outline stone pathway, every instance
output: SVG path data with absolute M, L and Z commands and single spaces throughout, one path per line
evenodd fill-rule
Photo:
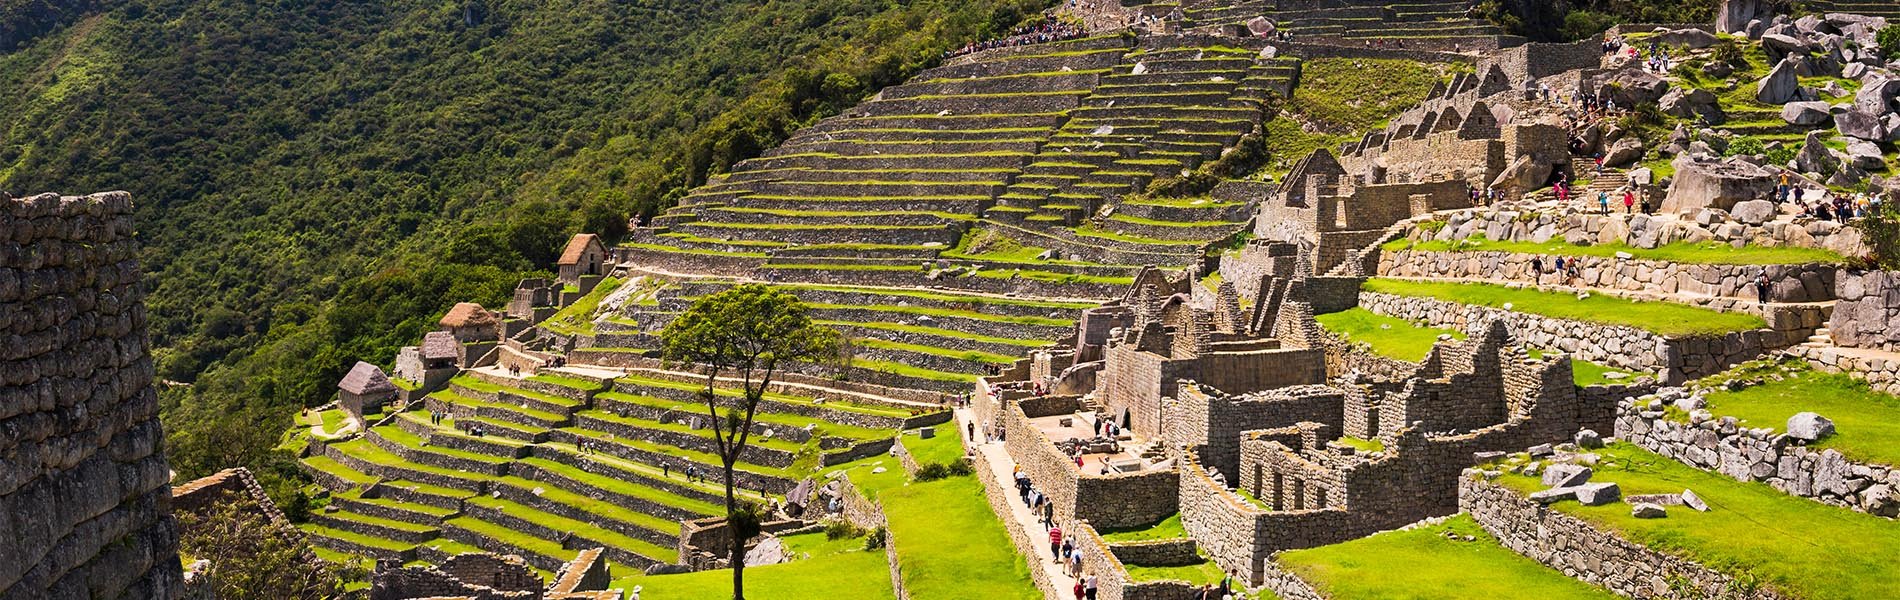
M 1028 507 L 1022 504 L 1012 489 L 1006 491 L 1009 514 L 998 517 L 1012 519 L 1016 524 L 1005 529 L 1025 532 L 1032 536 L 1041 536 L 1029 541 L 1029 546 L 1039 550 L 1027 558 L 1031 569 L 1046 576 L 1038 578 L 1051 582 L 1057 594 L 1050 596 L 1050 600 L 1068 600 L 1076 581 L 1055 564 L 1047 549 L 1047 531 Z M 1001 441 L 966 440 L 966 450 L 981 453 L 997 481 L 1002 482 L 1013 481 L 1014 460 L 1008 454 Z M 976 418 L 974 412 L 967 408 L 959 408 L 955 410 L 957 426 L 967 431 L 968 424 Z M 986 437 L 979 426 L 978 436 Z

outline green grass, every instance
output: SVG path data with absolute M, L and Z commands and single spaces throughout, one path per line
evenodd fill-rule
M 966 361 L 996 364 L 1008 364 L 1015 361 L 1016 357 L 974 350 L 959 350 L 916 344 L 897 342 L 875 338 L 856 338 L 851 340 L 852 344 L 867 348 L 905 351 L 957 359 Z
M 939 371 L 897 362 L 852 358 L 851 366 L 882 372 L 930 380 L 966 383 L 975 383 L 980 377 L 980 375 Z
M 866 323 L 837 321 L 819 321 L 819 324 L 833 327 L 850 326 L 872 329 L 902 332 L 958 338 L 988 343 L 1010 345 L 1032 348 L 1044 346 L 1051 342 L 1047 340 L 1034 340 L 997 337 L 918 325 L 884 322 L 870 322 Z
M 882 439 L 890 437 L 893 431 L 831 422 L 793 414 L 761 411 L 755 414 L 755 422 L 801 429 L 809 425 L 815 425 L 814 431 L 821 435 L 862 440 Z M 679 401 L 642 395 L 632 395 L 615 392 L 602 392 L 596 398 L 661 409 L 670 410 L 696 415 L 704 415 L 706 410 L 703 404 L 696 402 Z
M 1029 580 L 1027 564 L 1014 548 L 986 500 L 982 484 L 975 477 L 954 477 L 926 483 L 919 483 L 885 491 L 882 495 L 891 535 L 899 542 L 897 548 L 905 585 L 914 600 L 958 600 L 981 598 L 988 600 L 1033 600 L 1043 596 Z
M 1145 527 L 1135 528 L 1117 528 L 1100 530 L 1101 536 L 1104 540 L 1110 543 L 1123 542 L 1133 542 L 1188 538 L 1180 516 L 1176 513 L 1154 524 Z
M 873 415 L 902 417 L 911 414 L 907 411 L 886 406 L 867 404 L 838 399 L 833 399 L 826 402 L 823 406 L 839 410 Z M 649 378 L 635 375 L 622 376 L 617 381 L 640 386 L 696 392 L 703 389 L 703 381 L 688 382 Z M 769 400 L 791 404 L 814 405 L 813 399 L 774 392 L 766 392 L 763 397 Z M 744 392 L 726 387 L 721 387 L 716 390 L 719 395 L 730 397 L 740 397 Z
M 1062 284 L 1082 284 L 1086 283 L 1114 285 L 1128 285 L 1134 282 L 1133 276 L 1105 276 L 1018 269 L 988 269 L 975 272 L 976 277 L 1003 279 L 1019 277 L 1031 280 Z
M 593 317 L 601 301 L 616 290 L 623 283 L 619 278 L 608 277 L 599 283 L 594 290 L 583 296 L 573 304 L 559 311 L 541 324 L 545 327 L 563 335 L 593 335 L 595 327 Z
M 1775 589 L 1784 596 L 1820 600 L 1887 597 L 1900 587 L 1900 563 L 1891 559 L 1900 553 L 1900 529 L 1892 521 L 1787 495 L 1763 483 L 1746 483 L 1694 468 L 1623 442 L 1601 449 L 1593 480 L 1618 482 L 1624 496 L 1693 491 L 1713 508 L 1708 513 L 1670 506 L 1667 519 L 1636 519 L 1624 502 L 1591 507 L 1572 501 L 1559 502 L 1551 508 L 1617 533 L 1654 550 L 1690 558 L 1712 569 Z M 1524 494 L 1544 488 L 1538 477 L 1506 473 L 1497 481 Z
M 372 548 L 399 552 L 415 547 L 415 544 L 360 534 L 333 528 L 310 524 L 304 524 L 300 526 L 305 532 L 313 535 L 346 541 Z
M 526 381 L 531 381 L 550 384 L 588 392 L 599 390 L 603 388 L 603 384 L 591 380 L 545 374 L 528 377 Z
M 1347 436 L 1341 436 L 1337 441 L 1345 445 L 1364 453 L 1379 452 L 1385 449 L 1384 443 L 1380 440 L 1376 439 L 1365 439 Z
M 954 430 L 957 426 L 955 420 L 936 427 L 936 435 L 926 440 L 914 432 L 906 432 L 901 439 L 906 449 L 920 465 L 933 463 L 946 464 L 962 460 L 964 452 L 959 435 Z
M 1134 565 L 1124 565 L 1131 580 L 1137 582 L 1171 580 L 1185 581 L 1197 587 L 1206 584 L 1218 585 L 1225 574 L 1217 564 L 1211 561 L 1204 561 L 1195 565 L 1157 567 Z
M 1074 320 L 1032 316 L 1016 316 L 988 314 L 980 311 L 916 306 L 846 304 L 831 304 L 807 303 L 808 307 L 816 309 L 865 309 L 881 312 L 948 317 L 957 317 L 996 322 L 1061 327 L 1074 325 Z
M 1178 246 L 1195 246 L 1205 242 L 1198 241 L 1166 240 L 1125 234 L 1101 229 L 1090 223 L 1086 223 L 1075 228 L 1074 232 L 1079 236 L 1087 238 L 1099 238 L 1136 244 Z
M 891 296 L 976 305 L 991 305 L 1073 310 L 1093 308 L 1096 304 L 1077 302 L 1050 301 L 984 296 L 951 294 L 909 289 L 877 289 L 876 295 L 884 297 Z M 841 292 L 864 294 L 865 289 L 841 286 L 811 285 L 783 285 L 775 287 L 794 291 L 805 290 Z
M 863 537 L 828 540 L 823 532 L 782 537 L 788 551 L 801 558 L 788 563 L 751 567 L 745 570 L 745 588 L 748 597 L 764 600 L 807 598 L 837 599 L 894 599 L 884 553 L 881 549 L 865 551 Z M 616 579 L 609 587 L 631 591 L 636 585 L 642 587 L 641 600 L 701 600 L 731 597 L 731 570 L 714 570 L 683 574 L 650 576 L 635 574 Z
M 1900 398 L 1871 390 L 1865 382 L 1846 375 L 1817 372 L 1805 368 L 1781 381 L 1771 381 L 1737 391 L 1717 391 L 1706 395 L 1712 414 L 1736 417 L 1744 427 L 1767 427 L 1784 433 L 1787 418 L 1799 412 L 1812 411 L 1835 421 L 1836 433 L 1813 444 L 1815 448 L 1832 448 L 1852 460 L 1900 466 Z
M 1458 515 L 1441 524 L 1400 531 L 1391 531 L 1339 544 L 1279 553 L 1274 560 L 1312 585 L 1321 595 L 1334 598 L 1373 598 L 1450 599 L 1479 598 L 1612 599 L 1614 594 L 1570 578 L 1502 546 L 1467 515 Z M 1444 532 L 1477 538 L 1469 542 L 1445 538 Z
M 749 258 L 768 258 L 767 254 L 763 253 L 718 251 L 714 250 L 690 249 L 653 244 L 624 242 L 618 245 L 622 247 L 669 253 L 689 254 L 715 256 Z M 717 242 L 724 242 L 721 240 L 713 240 Z
M 1346 337 L 1349 341 L 1367 343 L 1374 352 L 1380 355 L 1410 362 L 1418 362 L 1424 359 L 1441 335 L 1448 334 L 1457 339 L 1464 339 L 1465 335 L 1457 330 L 1423 327 L 1402 319 L 1377 314 L 1363 308 L 1357 307 L 1343 311 L 1319 315 L 1315 318 L 1323 328 Z
M 1556 293 L 1488 284 L 1427 282 L 1375 278 L 1365 282 L 1363 290 L 1408 296 L 1431 297 L 1466 304 L 1500 308 L 1508 302 L 1514 311 L 1554 318 L 1637 328 L 1668 337 L 1716 336 L 1728 333 L 1764 328 L 1767 324 L 1761 317 L 1744 313 L 1726 313 L 1681 304 L 1653 301 L 1640 301 L 1596 294 L 1582 300 L 1569 293 Z
M 1387 250 L 1403 250 L 1410 249 L 1441 252 L 1476 251 L 1489 251 L 1567 256 L 1613 257 L 1619 252 L 1628 253 L 1636 259 L 1664 261 L 1686 264 L 1764 265 L 1817 263 L 1838 264 L 1845 260 L 1838 253 L 1818 248 L 1745 246 L 1739 249 L 1727 244 L 1677 242 L 1651 249 L 1639 248 L 1620 243 L 1584 246 L 1573 245 L 1557 239 L 1542 243 L 1522 241 L 1493 241 L 1476 237 L 1461 241 L 1438 241 L 1415 242 L 1409 239 L 1394 240 L 1383 247 Z

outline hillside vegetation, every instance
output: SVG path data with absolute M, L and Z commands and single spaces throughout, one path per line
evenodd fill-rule
M 172 463 L 186 478 L 240 463 L 256 467 L 298 407 L 323 402 L 354 358 L 388 363 L 398 345 L 412 342 L 455 300 L 499 304 L 518 277 L 548 269 L 566 235 L 582 230 L 617 234 L 630 213 L 651 213 L 695 183 L 775 144 L 791 131 L 935 63 L 942 50 L 1017 23 L 1043 3 L 1023 0 L 881 2 L 872 0 L 555 2 L 483 1 L 286 4 L 254 1 L 129 0 L 102 12 L 78 14 L 72 6 L 35 5 L 36 25 L 13 32 L 15 48 L 0 51 L 0 184 L 8 192 L 131 190 L 138 202 L 152 331 L 161 378 L 197 384 L 167 391 L 164 406 Z

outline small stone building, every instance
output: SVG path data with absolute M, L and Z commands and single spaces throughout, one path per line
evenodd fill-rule
M 360 420 L 366 409 L 378 408 L 386 404 L 397 395 L 398 389 L 389 379 L 383 370 L 376 366 L 366 362 L 359 361 L 339 383 L 338 399 L 340 406 L 352 416 Z
M 575 234 L 567 245 L 557 263 L 559 280 L 562 284 L 579 286 L 582 278 L 588 276 L 601 276 L 605 274 L 604 267 L 606 252 L 596 234 Z
M 476 303 L 465 302 L 456 304 L 438 323 L 459 342 L 493 341 L 499 337 L 500 318 Z

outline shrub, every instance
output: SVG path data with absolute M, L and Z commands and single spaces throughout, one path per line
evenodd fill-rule
M 1883 56 L 1889 60 L 1900 59 L 1900 24 L 1893 24 L 1882 29 L 1875 35 Z
M 883 548 L 886 540 L 887 530 L 883 527 L 877 527 L 870 532 L 866 537 L 864 547 L 865 550 L 874 550 Z
M 966 476 L 973 474 L 973 469 L 967 461 L 959 459 L 946 463 L 929 463 L 921 465 L 914 478 L 916 482 L 927 482 L 951 477 Z
M 1765 155 L 1768 151 L 1764 143 L 1758 138 L 1747 136 L 1741 136 L 1731 142 L 1723 154 L 1727 156 L 1750 155 Z
M 1854 226 L 1861 231 L 1872 251 L 1868 256 L 1862 258 L 1862 266 L 1866 268 L 1890 270 L 1900 269 L 1900 207 L 1890 200 L 1879 204 L 1877 212 L 1854 222 Z
M 1797 152 L 1793 145 L 1785 143 L 1765 150 L 1766 159 L 1769 164 L 1776 165 L 1783 165 L 1793 160 Z
M 867 531 L 848 522 L 842 521 L 837 521 L 826 526 L 825 533 L 828 540 L 848 539 L 866 535 Z

